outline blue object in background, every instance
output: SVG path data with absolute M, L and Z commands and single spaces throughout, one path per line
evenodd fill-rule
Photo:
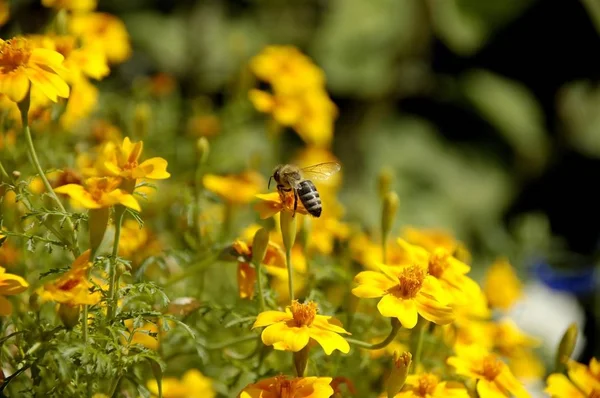
M 552 289 L 571 293 L 577 295 L 584 295 L 593 292 L 596 284 L 596 270 L 594 266 L 581 266 L 575 265 L 568 268 L 559 268 L 553 266 L 545 260 L 538 260 L 533 263 L 532 270 L 533 276 L 545 284 Z

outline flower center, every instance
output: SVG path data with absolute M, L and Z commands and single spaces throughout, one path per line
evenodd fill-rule
M 415 297 L 421 288 L 426 276 L 426 271 L 422 268 L 416 265 L 412 265 L 404 269 L 398 277 L 399 281 L 399 284 L 387 290 L 388 293 L 403 299 L 410 299 Z
M 0 46 L 0 73 L 8 73 L 26 64 L 29 60 L 31 53 L 28 42 L 24 39 L 21 38 L 17 39 L 11 39 L 3 42 Z
M 121 167 L 125 170 L 132 170 L 139 166 L 137 161 L 131 161 L 126 163 Z
M 433 395 L 434 392 L 439 382 L 439 378 L 435 375 L 427 373 L 419 376 L 418 384 L 414 390 L 413 390 L 418 396 L 425 397 L 429 395 Z
M 294 395 L 294 382 L 290 380 L 282 380 L 280 383 L 279 393 L 279 397 L 282 398 L 292 398 Z
M 307 303 L 303 304 L 300 303 L 296 300 L 294 300 L 291 305 L 291 310 L 295 324 L 299 327 L 304 326 L 310 326 L 314 320 L 317 312 L 317 304 L 311 301 Z
M 492 381 L 499 375 L 502 369 L 503 363 L 495 355 L 491 354 L 486 356 L 483 360 L 482 365 L 482 374 L 487 380 Z
M 449 267 L 448 258 L 450 255 L 445 249 L 441 248 L 436 248 L 431 254 L 429 258 L 428 269 L 430 274 L 436 278 L 440 278 L 443 274 L 445 270 Z
M 600 390 L 596 389 L 595 389 L 593 390 L 592 390 L 589 396 L 589 398 L 600 398 Z

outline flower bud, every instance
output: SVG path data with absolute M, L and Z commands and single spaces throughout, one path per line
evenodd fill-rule
M 380 173 L 378 180 L 378 191 L 381 198 L 384 198 L 387 193 L 390 192 L 393 178 L 393 174 L 392 170 L 388 168 L 383 168 Z
M 58 313 L 59 316 L 64 325 L 69 329 L 72 329 L 78 322 L 80 310 L 80 306 L 73 306 L 66 304 L 59 304 Z
M 283 243 L 286 250 L 291 250 L 294 244 L 297 230 L 296 225 L 296 219 L 291 212 L 285 210 L 280 212 L 280 224 Z
M 388 398 L 393 398 L 401 390 L 405 383 L 409 370 L 410 366 L 412 362 L 412 356 L 410 352 L 404 352 L 400 354 L 396 351 L 394 351 L 393 358 L 393 365 L 388 379 L 387 392 Z
M 134 125 L 133 129 L 135 137 L 142 138 L 148 135 L 151 114 L 152 112 L 150 106 L 146 103 L 141 103 L 136 106 L 134 112 Z
M 265 256 L 267 249 L 269 241 L 269 232 L 265 228 L 261 228 L 255 233 L 252 245 L 252 262 L 255 266 L 261 264 Z
M 198 156 L 199 162 L 202 165 L 206 163 L 210 150 L 210 145 L 208 140 L 204 137 L 200 137 L 196 142 L 196 148 L 198 152 Z
M 16 170 L 12 172 L 12 175 L 15 180 L 19 179 L 21 176 L 21 172 L 17 170 Z
M 575 348 L 578 334 L 578 328 L 577 324 L 573 321 L 562 336 L 558 349 L 555 361 L 555 365 L 556 369 L 561 369 L 571 356 Z
M 383 202 L 383 206 L 381 223 L 382 229 L 382 239 L 387 241 L 387 237 L 390 232 L 395 220 L 396 215 L 399 204 L 399 196 L 394 192 L 392 191 L 387 193 L 384 197 Z

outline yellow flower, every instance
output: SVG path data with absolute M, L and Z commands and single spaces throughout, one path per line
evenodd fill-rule
M 600 363 L 596 358 L 592 358 L 588 366 L 572 360 L 567 361 L 567 370 L 568 378 L 563 374 L 553 373 L 547 379 L 547 387 L 544 391 L 554 398 L 595 398 L 600 397 Z
M 411 244 L 402 239 L 398 239 L 399 244 L 410 256 L 409 264 L 418 264 L 428 269 L 429 274 L 438 279 L 441 285 L 453 298 L 453 303 L 459 304 L 464 304 L 468 303 L 480 294 L 480 289 L 478 284 L 466 275 L 470 270 L 470 266 L 456 259 L 452 255 L 446 248 L 438 247 L 428 251 L 422 247 Z
M 38 293 L 43 300 L 51 301 L 72 306 L 97 304 L 101 298 L 101 294 L 98 290 L 90 294 L 90 289 L 94 286 L 88 279 L 88 271 L 92 265 L 89 260 L 90 250 L 88 249 L 73 262 L 69 270 L 53 282 L 45 284 L 42 288 L 38 289 Z
M 128 137 L 125 137 L 121 146 L 116 146 L 109 142 L 104 148 L 103 158 L 105 169 L 108 175 L 121 177 L 127 179 L 137 179 L 141 178 L 154 179 L 166 179 L 171 176 L 166 170 L 168 164 L 165 159 L 158 157 L 151 158 L 139 163 L 139 159 L 143 150 L 143 142 L 132 143 Z
M 212 398 L 216 396 L 211 379 L 205 376 L 198 369 L 189 369 L 184 374 L 181 381 L 173 377 L 165 377 L 162 381 L 162 393 L 164 398 Z M 156 380 L 151 380 L 147 382 L 147 386 L 153 397 L 158 396 L 158 386 Z
M 435 249 L 441 247 L 453 254 L 459 245 L 459 243 L 454 236 L 445 230 L 437 228 L 419 228 L 408 226 L 403 229 L 402 234 L 403 239 L 414 245 L 420 246 L 431 252 Z
M 328 377 L 303 377 L 290 379 L 282 375 L 262 380 L 256 383 L 247 385 L 236 398 L 330 398 L 334 392 L 331 386 L 332 378 Z
M 12 312 L 12 305 L 5 296 L 15 295 L 24 291 L 29 287 L 29 284 L 21 277 L 17 275 L 6 273 L 4 268 L 0 266 L 0 316 L 9 316 Z
M 543 360 L 532 350 L 524 350 L 508 359 L 508 364 L 512 372 L 519 380 L 526 381 L 534 381 L 536 382 L 543 379 L 544 375 L 546 375 L 546 369 Z
M 377 306 L 380 313 L 385 317 L 392 317 L 397 318 L 405 328 L 411 329 L 416 325 L 419 314 L 424 318 L 434 323 L 444 325 L 453 321 L 454 317 L 452 308 L 447 306 L 448 300 L 437 280 L 421 267 L 417 265 L 413 265 L 397 270 L 382 265 L 380 269 L 384 272 L 364 271 L 355 276 L 355 281 L 360 285 L 351 290 L 355 296 L 363 298 L 381 298 Z
M 118 188 L 122 179 L 107 177 L 92 177 L 85 180 L 85 187 L 77 184 L 68 184 L 56 188 L 55 192 L 67 195 L 87 209 L 97 209 L 112 206 L 118 204 L 131 208 L 137 211 L 142 211 L 136 199 L 124 190 Z
M 232 246 L 233 249 L 238 256 L 238 277 L 239 295 L 241 299 L 252 298 L 254 294 L 254 288 L 256 280 L 256 270 L 250 263 L 252 256 L 252 245 L 240 240 L 236 240 Z M 263 262 L 267 266 L 274 266 L 285 270 L 285 256 L 280 246 L 269 241 Z
M 109 62 L 114 64 L 124 62 L 131 54 L 131 47 L 129 41 L 129 37 L 125 25 L 121 20 L 114 16 L 106 13 L 94 12 L 96 13 L 73 14 L 69 20 L 69 31 L 82 40 L 84 46 L 92 49 L 105 55 Z
M 350 349 L 348 342 L 338 333 L 351 334 L 343 328 L 338 320 L 329 316 L 317 315 L 317 304 L 313 302 L 301 304 L 295 299 L 290 306 L 286 307 L 285 312 L 275 311 L 266 311 L 259 314 L 252 328 L 267 326 L 261 334 L 263 343 L 268 346 L 272 346 L 277 350 L 297 352 L 304 348 L 313 340 L 322 346 L 327 356 L 337 349 L 344 353 L 348 353 Z
M 42 5 L 46 7 L 58 9 L 65 9 L 71 11 L 85 12 L 94 10 L 97 5 L 97 0 L 42 0 Z
M 97 103 L 98 97 L 98 89 L 88 81 L 86 79 L 82 79 L 74 84 L 71 91 L 70 100 L 67 102 L 65 111 L 60 118 L 60 125 L 66 129 L 71 129 L 80 121 L 86 118 L 94 109 Z
M 437 375 L 430 373 L 421 373 L 419 374 L 409 375 L 406 380 L 405 385 L 401 392 L 398 393 L 393 397 L 398 398 L 413 398 L 417 397 L 428 398 L 469 398 L 469 394 L 463 384 L 457 383 L 449 383 L 441 380 Z
M 134 327 L 134 320 L 128 319 L 124 321 L 125 326 L 130 330 L 129 334 L 125 337 L 124 335 L 121 340 L 123 345 L 127 343 L 127 339 L 131 339 L 131 344 L 139 344 L 149 349 L 153 350 L 157 350 L 159 344 L 157 338 L 152 335 L 158 335 L 159 331 L 158 326 L 154 323 L 150 322 L 146 322 L 140 327 Z M 133 336 L 128 335 L 133 331 Z
M 35 48 L 25 38 L 17 37 L 6 41 L 0 39 L 0 93 L 6 95 L 14 102 L 22 101 L 31 87 L 36 87 L 47 97 L 56 102 L 58 97 L 68 98 L 69 94 L 69 87 L 59 73 L 64 73 L 65 69 L 62 64 L 64 57 L 57 52 L 41 48 Z
M 254 209 L 258 212 L 261 219 L 265 219 L 273 216 L 282 211 L 294 212 L 294 200 L 293 195 L 286 195 L 284 201 L 278 192 L 273 192 L 273 193 L 253 195 L 257 198 L 261 200 L 254 205 Z M 297 205 L 296 214 L 309 214 L 299 200 Z
M 522 285 L 510 263 L 505 259 L 499 259 L 490 266 L 487 272 L 483 285 L 483 290 L 487 297 L 489 303 L 492 308 L 498 308 L 504 310 L 510 309 L 516 301 L 522 297 Z
M 241 204 L 246 204 L 253 200 L 255 196 L 267 183 L 260 174 L 254 171 L 246 171 L 239 174 L 222 176 L 210 174 L 203 175 L 203 184 L 206 189 L 216 194 L 228 203 Z
M 522 332 L 513 321 L 507 318 L 500 321 L 494 324 L 494 329 L 492 333 L 492 338 L 494 342 L 496 350 L 502 355 L 510 358 L 518 356 L 523 353 L 523 351 L 539 346 L 542 342 L 537 339 Z
M 123 222 L 119 243 L 119 255 L 132 261 L 134 265 L 139 264 L 144 258 L 157 253 L 160 249 L 160 243 L 148 229 L 145 225 L 142 229 L 137 221 L 132 219 L 128 219 Z
M 456 373 L 471 379 L 477 380 L 476 388 L 478 393 L 481 398 L 492 398 L 506 396 L 514 396 L 518 398 L 529 397 L 531 396 L 511 372 L 507 365 L 498 358 L 495 354 L 491 353 L 483 348 L 475 345 L 469 346 L 459 346 L 455 347 L 456 355 L 447 359 L 447 363 L 455 368 Z

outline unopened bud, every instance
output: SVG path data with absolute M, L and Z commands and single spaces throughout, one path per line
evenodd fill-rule
M 116 273 L 117 277 L 119 277 L 128 272 L 130 272 L 130 268 L 129 265 L 122 262 L 119 262 L 116 266 Z
M 261 228 L 255 233 L 252 245 L 252 263 L 257 265 L 261 264 L 265 256 L 267 249 L 269 241 L 269 232 L 265 228 Z
M 208 140 L 204 137 L 200 137 L 196 142 L 196 148 L 198 152 L 199 165 L 200 164 L 205 164 L 207 160 L 210 150 L 210 145 Z
M 12 172 L 12 175 L 15 180 L 19 179 L 21 176 L 21 172 L 16 170 Z
M 148 136 L 151 114 L 152 113 L 151 108 L 147 103 L 140 103 L 135 107 L 134 116 L 134 133 L 136 137 L 141 138 Z
M 280 212 L 280 224 L 283 243 L 284 247 L 287 251 L 291 251 L 295 241 L 297 229 L 296 226 L 296 219 L 290 211 L 284 210 Z
M 387 193 L 390 192 L 393 178 L 393 174 L 392 170 L 388 168 L 383 168 L 380 173 L 378 180 L 378 191 L 381 198 L 384 198 Z
M 78 322 L 80 310 L 80 306 L 73 306 L 66 304 L 59 304 L 58 314 L 62 322 L 68 329 L 72 329 Z
M 393 191 L 387 193 L 384 197 L 383 202 L 382 217 L 381 221 L 382 231 L 382 239 L 386 240 L 388 235 L 390 232 L 394 223 L 399 204 L 399 198 L 397 194 Z
M 396 351 L 394 351 L 392 368 L 388 379 L 387 388 L 387 394 L 388 398 L 393 398 L 401 390 L 405 383 L 409 370 L 410 366 L 412 362 L 412 356 L 410 352 L 404 352 L 400 354 Z
M 574 350 L 576 344 L 578 333 L 578 325 L 574 322 L 572 322 L 563 335 L 559 344 L 555 364 L 556 369 L 559 369 L 563 367 L 565 363 L 569 360 Z

